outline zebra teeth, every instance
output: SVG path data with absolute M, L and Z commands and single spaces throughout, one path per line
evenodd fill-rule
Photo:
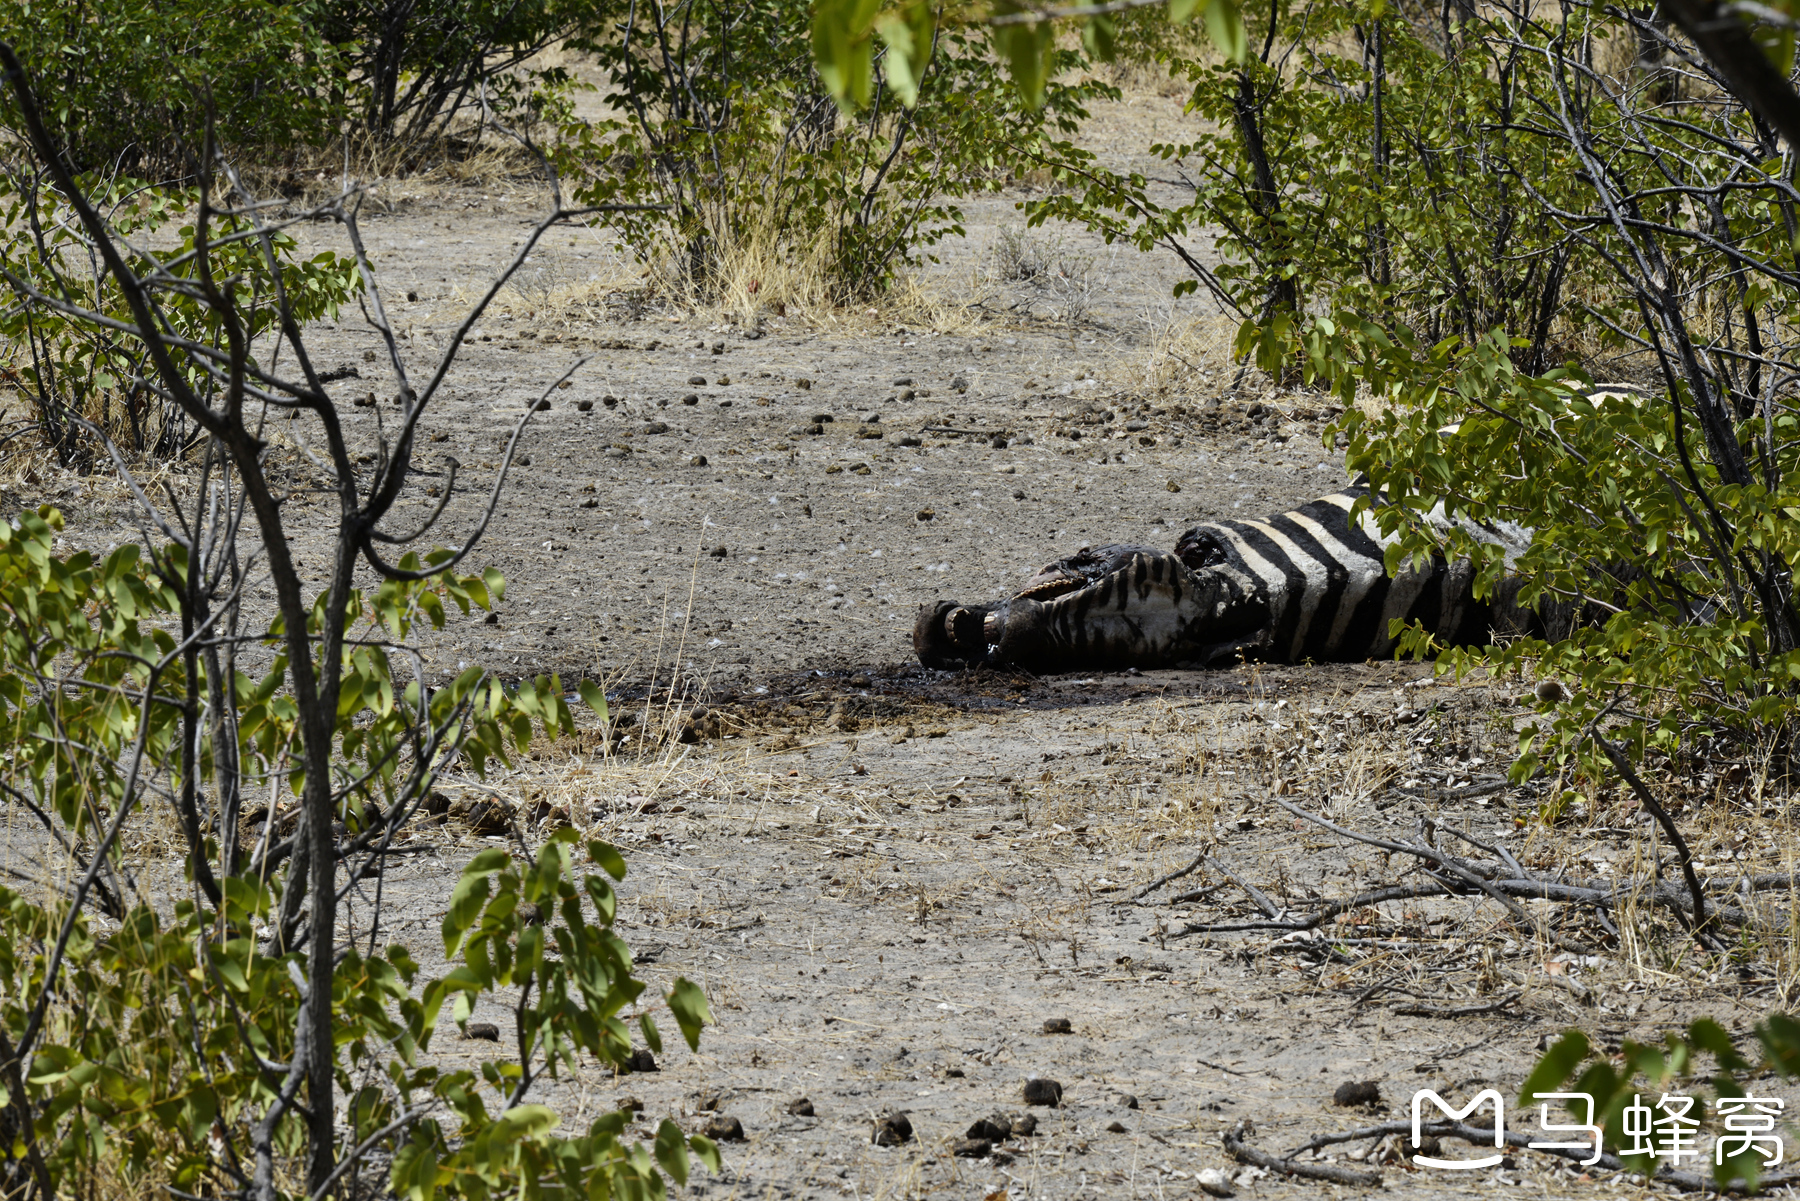
M 1088 581 L 1084 579 L 1063 577 L 1029 585 L 1017 594 L 1018 598 L 1042 602 L 1080 589 L 1086 586 Z
M 966 607 L 958 607 L 945 615 L 943 624 L 945 631 L 951 642 L 961 650 L 971 654 L 982 654 L 985 650 L 986 642 L 983 615 Z

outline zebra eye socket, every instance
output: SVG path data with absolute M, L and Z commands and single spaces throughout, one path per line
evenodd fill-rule
M 1177 548 L 1176 555 L 1189 569 L 1198 569 L 1222 565 L 1228 562 L 1228 557 L 1221 545 L 1213 539 L 1202 536 L 1191 541 L 1184 540 Z

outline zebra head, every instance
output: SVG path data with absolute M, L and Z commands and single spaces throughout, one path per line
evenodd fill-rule
M 1007 665 L 1040 672 L 1171 666 L 1180 662 L 1208 663 L 1253 641 L 1268 626 L 1269 597 L 1257 579 L 1225 563 L 1192 571 L 1176 556 L 1139 546 L 1111 545 L 1079 551 L 1043 568 L 1009 599 L 977 606 L 942 600 L 922 607 L 914 631 L 914 648 L 924 666 L 941 668 L 962 664 Z

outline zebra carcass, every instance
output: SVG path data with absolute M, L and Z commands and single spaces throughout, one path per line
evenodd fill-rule
M 922 607 L 914 628 L 914 649 L 924 666 L 936 668 L 984 663 L 1044 672 L 1208 665 L 1244 657 L 1276 662 L 1359 661 L 1393 654 L 1392 619 L 1418 621 L 1443 644 L 1483 646 L 1499 634 L 1548 634 L 1541 614 L 1516 604 L 1517 582 L 1509 579 L 1487 599 L 1474 597 L 1475 566 L 1467 560 L 1438 560 L 1387 575 L 1382 536 L 1369 513 L 1352 522 L 1349 511 L 1368 489 L 1359 485 L 1259 521 L 1207 521 L 1184 532 L 1172 553 L 1139 546 L 1114 545 L 1084 550 L 1042 568 L 1017 594 L 992 604 L 966 605 L 941 600 Z M 1522 528 L 1458 523 L 1478 541 L 1499 545 L 1508 563 L 1527 547 L 1531 534 Z

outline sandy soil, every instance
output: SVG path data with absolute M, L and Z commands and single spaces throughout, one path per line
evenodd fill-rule
M 616 265 L 590 234 L 559 234 L 532 266 L 551 272 L 541 293 L 511 295 L 463 346 L 397 526 L 428 511 L 452 455 L 462 464 L 441 540 L 469 529 L 521 410 L 583 354 L 594 356 L 533 422 L 482 555 L 511 581 L 497 625 L 462 617 L 426 646 L 433 672 L 472 663 L 603 679 L 645 728 L 693 727 L 694 744 L 641 738 L 610 758 L 589 738 L 551 748 L 488 782 L 455 781 L 447 792 L 556 806 L 629 851 L 624 931 L 656 983 L 684 973 L 704 982 L 719 1020 L 696 1055 L 673 1049 L 655 1073 L 620 1080 L 593 1069 L 552 1091 L 572 1121 L 632 1097 L 698 1130 L 716 1108 L 741 1120 L 749 1141 L 726 1145 L 727 1173 L 695 1182 L 695 1195 L 746 1197 L 1187 1197 L 1201 1168 L 1231 1168 L 1247 1196 L 1342 1190 L 1255 1177 L 1220 1151 L 1220 1130 L 1248 1118 L 1266 1150 L 1405 1113 L 1414 1089 L 1516 1091 L 1543 1037 L 1573 1023 L 1614 1042 L 1707 1012 L 1744 1024 L 1779 1003 L 1779 946 L 1738 972 L 1696 957 L 1655 961 L 1666 935 L 1613 939 L 1581 916 L 1565 929 L 1607 949 L 1587 963 L 1534 944 L 1490 904 L 1395 904 L 1349 918 L 1336 952 L 1259 934 L 1179 936 L 1183 923 L 1254 915 L 1243 891 L 1207 868 L 1135 905 L 1133 892 L 1206 849 L 1284 905 L 1396 877 L 1406 869 L 1300 823 L 1269 800 L 1275 794 L 1369 830 L 1411 833 L 1420 818 L 1504 840 L 1525 860 L 1625 872 L 1650 844 L 1644 826 L 1604 797 L 1559 832 L 1533 824 L 1537 794 L 1510 790 L 1455 804 L 1394 792 L 1389 785 L 1446 786 L 1504 771 L 1518 713 L 1505 686 L 1432 684 L 1422 666 L 1290 667 L 1049 679 L 921 672 L 908 644 L 916 606 L 937 596 L 984 600 L 1083 542 L 1166 545 L 1197 519 L 1272 511 L 1340 484 L 1342 464 L 1319 444 L 1324 402 L 1301 395 L 1229 392 L 1221 346 L 1175 391 L 1157 389 L 1158 340 L 1204 310 L 1167 299 L 1177 268 L 1059 230 L 1065 251 L 1094 259 L 1085 319 L 1070 323 L 1031 286 L 981 275 L 1016 196 L 971 205 L 971 237 L 921 282 L 944 297 L 929 321 L 848 314 L 838 327 L 771 318 L 755 330 L 681 313 L 556 301 Z M 365 228 L 416 369 L 442 347 L 465 301 L 512 251 L 541 203 L 528 181 L 461 188 L 405 188 Z M 394 873 L 398 934 L 429 962 L 450 872 L 481 840 L 454 822 L 416 835 L 439 850 Z M 1386 1166 L 1387 1188 L 1406 1195 L 1589 1194 L 1598 1187 L 1559 1163 L 1524 1155 L 1512 1166 L 1471 1176 Z M 978 1117 L 1024 1110 L 1022 1085 L 1037 1075 L 1060 1081 L 1065 1101 L 996 1159 L 960 1159 L 949 1148 Z M 131 537 L 127 515 L 103 481 L 57 481 L 76 543 Z M 366 331 L 348 321 L 313 331 L 321 365 L 359 369 L 344 394 L 389 396 Z M 1097 119 L 1114 146 L 1146 144 L 1180 116 L 1173 102 L 1149 96 Z M 1786 842 L 1734 841 L 1728 813 L 1696 833 L 1714 862 L 1782 864 Z M 1517 1000 L 1489 1014 L 1447 1020 L 1395 1014 L 1404 1004 L 1467 1005 L 1517 990 Z M 871 1145 L 871 1118 L 907 1110 L 917 1137 L 898 1148 Z M 1334 1107 L 1333 1090 L 1349 1080 L 1379 1082 L 1382 1100 L 1368 1112 Z M 316 481 L 294 422 L 280 460 L 289 483 Z M 307 568 L 323 571 L 321 546 L 297 515 L 294 541 Z M 372 436 L 380 407 L 346 409 L 357 436 Z M 445 1031 L 446 1059 L 492 1054 Z M 676 679 L 680 713 L 643 698 Z

